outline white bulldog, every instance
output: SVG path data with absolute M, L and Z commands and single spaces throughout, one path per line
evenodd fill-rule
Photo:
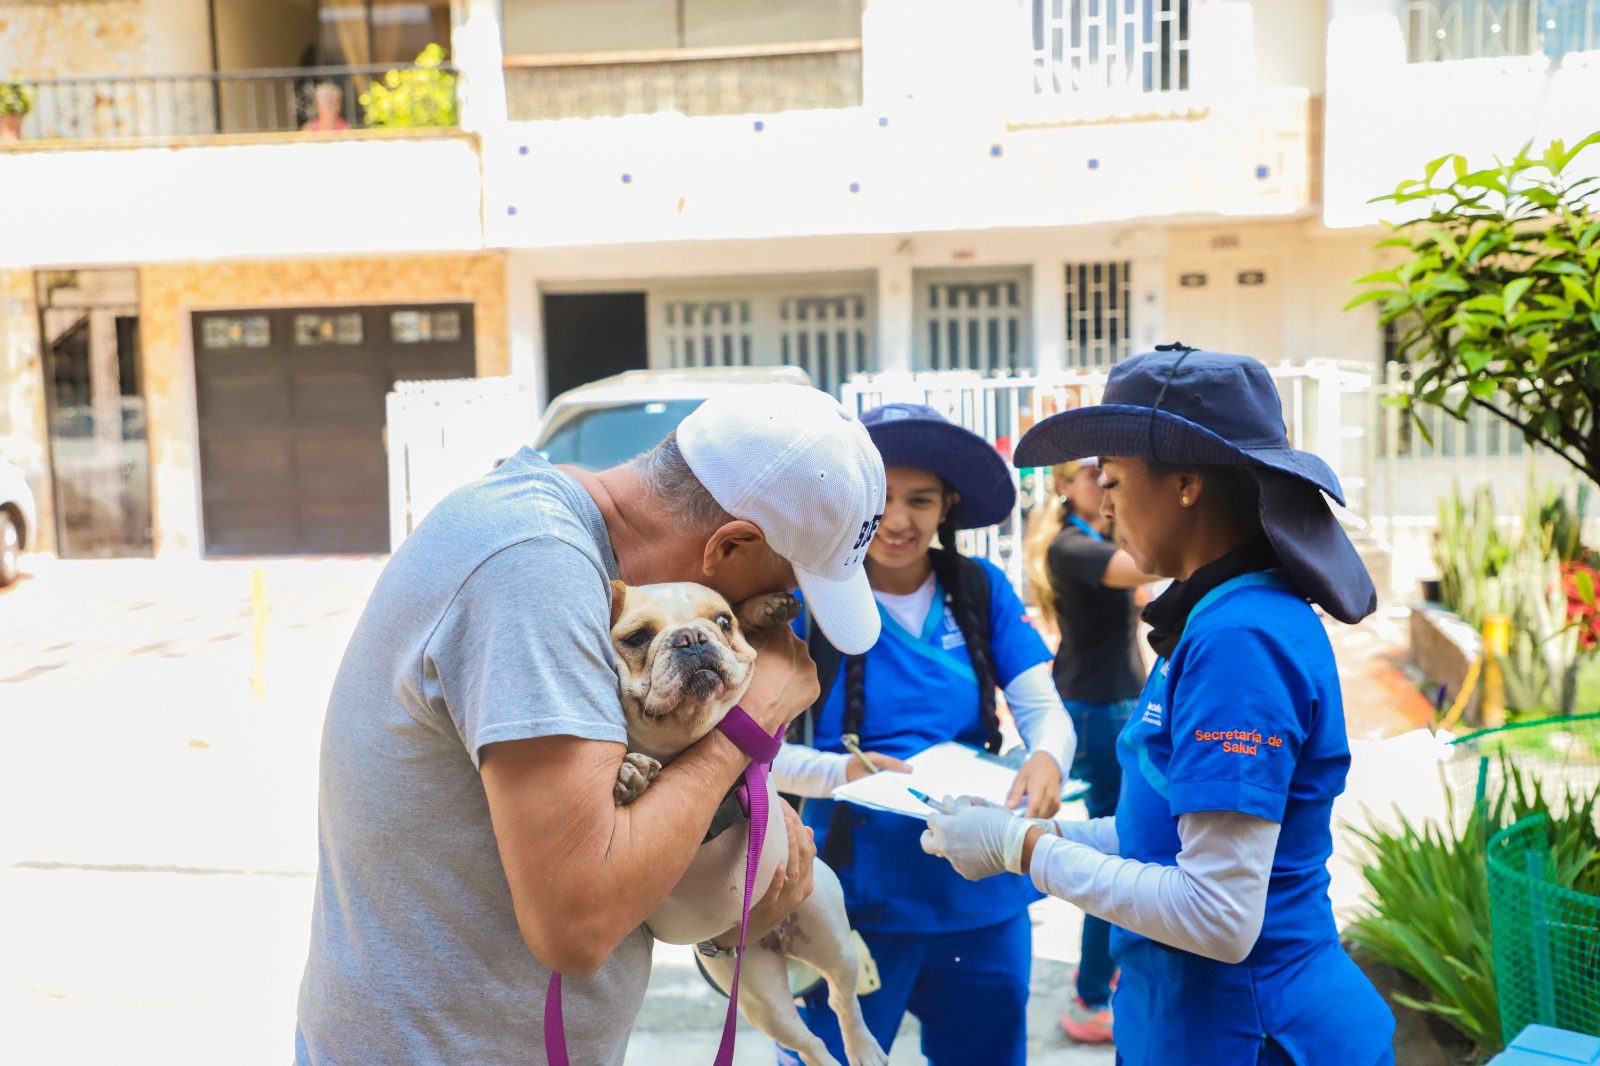
M 745 693 L 751 681 L 756 653 L 743 636 L 743 629 L 786 625 L 798 614 L 798 603 L 787 593 L 758 597 L 733 610 L 724 598 L 707 587 L 685 582 L 634 587 L 612 582 L 611 632 L 631 749 L 622 766 L 615 794 L 619 805 L 634 801 L 673 757 L 712 730 Z M 887 1066 L 888 1058 L 865 1025 L 856 992 L 859 966 L 837 877 L 820 859 L 814 862 L 812 895 L 772 933 L 746 948 L 739 1010 L 752 1025 L 800 1055 L 807 1066 L 839 1066 L 824 1044 L 804 1026 L 791 995 L 785 955 L 807 962 L 824 976 L 851 1066 Z M 741 819 L 700 847 L 686 874 L 646 924 L 654 936 L 668 943 L 696 944 L 739 925 L 743 908 L 749 825 Z M 781 803 L 769 778 L 767 832 L 753 898 L 759 900 L 788 853 Z M 707 971 L 726 993 L 732 985 L 734 958 L 702 958 Z

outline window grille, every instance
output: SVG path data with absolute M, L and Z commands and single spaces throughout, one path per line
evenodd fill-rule
M 1187 91 L 1190 77 L 1191 0 L 1032 0 L 1032 59 L 1034 92 L 1039 95 L 1144 94 Z
M 1128 261 L 1068 263 L 1065 269 L 1066 341 L 1063 359 L 1067 367 L 1100 369 L 1108 368 L 1129 354 L 1131 328 L 1130 265 Z
M 869 372 L 875 368 L 870 340 L 866 298 L 862 295 L 788 296 L 780 299 L 780 363 L 804 368 L 819 388 L 834 393 L 855 373 Z
M 670 300 L 665 303 L 665 325 L 669 365 L 673 367 L 752 366 L 752 337 L 750 300 L 734 298 L 709 300 Z
M 914 357 L 917 370 L 969 370 L 987 374 L 1019 371 L 1032 365 L 1026 330 L 1030 313 L 1025 277 L 931 280 L 921 285 L 919 345 Z

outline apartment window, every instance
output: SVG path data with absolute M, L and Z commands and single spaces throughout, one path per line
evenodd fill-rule
M 298 314 L 294 316 L 294 340 L 297 347 L 310 347 L 328 345 L 359 345 L 363 338 L 362 315 L 358 312 L 322 314 Z
M 204 318 L 202 328 L 202 343 L 204 348 L 214 350 L 241 348 L 265 348 L 271 343 L 269 319 L 264 315 L 225 316 L 217 315 Z
M 1401 18 L 1407 41 L 1407 59 L 1412 63 L 1544 54 L 1555 60 L 1568 53 L 1600 48 L 1600 3 L 1595 0 L 1407 0 Z
M 836 395 L 853 375 L 876 371 L 874 287 L 868 278 L 825 276 L 781 279 L 728 278 L 699 282 L 691 289 L 679 282 L 653 287 L 648 298 L 649 363 L 653 368 L 796 366 L 806 372 L 815 386 Z
M 455 341 L 461 337 L 461 313 L 455 310 L 439 311 L 408 310 L 390 312 L 391 337 L 396 343 L 411 344 Z
M 970 370 L 985 374 L 1016 372 L 1029 368 L 1031 361 L 1028 334 L 1030 299 L 1027 271 L 1009 271 L 993 273 L 979 272 L 931 276 L 919 279 L 915 363 L 918 370 Z
M 729 298 L 700 300 L 694 299 L 669 300 L 665 306 L 666 341 L 672 367 L 737 366 L 752 366 L 752 340 L 750 303 L 748 299 Z
M 779 300 L 780 354 L 782 364 L 802 367 L 807 371 L 818 388 L 834 393 L 854 374 L 869 371 L 871 346 L 868 334 L 867 297 L 859 295 L 787 296 Z
M 1065 366 L 1081 368 L 1109 368 L 1128 354 L 1131 329 L 1130 285 L 1130 263 L 1125 260 L 1066 264 L 1064 292 L 1066 316 Z
M 1142 94 L 1187 91 L 1190 77 L 1191 0 L 1032 0 L 1031 16 L 1033 85 L 1036 95 Z

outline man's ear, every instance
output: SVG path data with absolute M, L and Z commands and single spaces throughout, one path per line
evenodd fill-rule
M 748 552 L 765 544 L 765 537 L 761 530 L 752 523 L 742 520 L 733 520 L 721 526 L 710 535 L 706 542 L 703 555 L 703 573 L 708 576 L 713 574 L 733 556 L 740 552 Z
M 611 594 L 610 617 L 610 625 L 615 627 L 623 612 L 627 595 L 628 586 L 622 581 L 613 579 L 610 583 Z

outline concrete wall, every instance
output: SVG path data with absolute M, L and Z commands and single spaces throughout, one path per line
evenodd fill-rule
M 679 32 L 677 0 L 503 0 L 505 53 L 512 55 L 759 44 L 859 36 L 860 29 L 860 0 L 683 0 L 683 39 Z
M 1091 99 L 1033 94 L 1028 5 L 1020 0 L 872 0 L 862 15 L 864 107 L 763 115 L 686 118 L 672 113 L 512 124 L 485 135 L 485 226 L 488 245 L 517 248 L 864 233 L 883 234 L 1176 219 L 1284 217 L 1310 209 L 1314 84 L 1294 84 L 1288 69 L 1318 54 L 1319 3 L 1297 0 L 1286 13 L 1266 4 L 1216 3 L 1195 6 L 1192 92 Z M 1315 69 L 1302 82 L 1320 82 Z
M 50 484 L 46 411 L 39 342 L 39 323 L 32 271 L 0 269 L 0 457 L 21 469 L 37 500 L 42 539 L 36 542 L 48 551 L 54 548 L 54 522 Z
M 1419 208 L 1366 203 L 1370 198 L 1390 192 L 1401 179 L 1420 179 L 1426 162 L 1449 153 L 1465 153 L 1475 166 L 1492 165 L 1495 156 L 1508 158 L 1530 139 L 1537 150 L 1554 137 L 1571 143 L 1600 128 L 1600 66 L 1591 53 L 1570 55 L 1557 64 L 1543 55 L 1430 63 L 1406 63 L 1398 0 L 1331 0 L 1327 61 L 1326 157 L 1324 218 L 1330 227 L 1369 225 L 1382 219 L 1399 219 Z M 1600 148 L 1581 156 L 1575 172 L 1600 175 Z
M 210 24 L 206 0 L 0 0 L 0 71 L 13 78 L 38 79 L 109 75 L 193 73 L 211 70 Z
M 397 137 L 373 134 L 362 137 L 324 136 L 288 142 L 281 139 L 178 147 L 65 150 L 19 146 L 0 152 L 0 229 L 0 267 L 112 264 L 316 254 L 478 250 L 482 245 L 479 211 L 479 169 L 475 141 L 464 135 Z
M 157 554 L 192 554 L 201 551 L 197 421 L 190 312 L 211 308 L 463 301 L 474 303 L 478 375 L 503 375 L 508 371 L 504 257 L 495 253 L 478 255 L 175 264 L 140 269 L 140 321 L 150 442 Z

